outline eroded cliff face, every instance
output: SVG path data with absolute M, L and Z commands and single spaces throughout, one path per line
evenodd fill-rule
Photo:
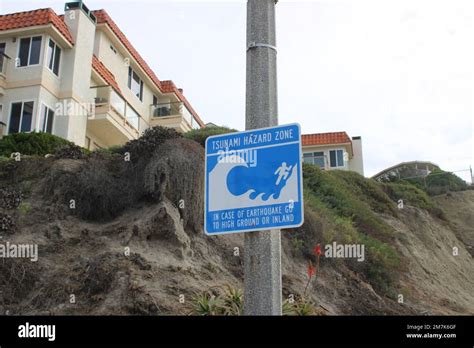
M 178 138 L 166 140 L 145 156 L 132 150 L 132 161 L 125 161 L 121 154 L 102 154 L 76 160 L 32 158 L 2 163 L 0 170 L 1 243 L 12 245 L 37 245 L 37 262 L 28 258 L 0 258 L 0 313 L 19 314 L 130 314 L 146 315 L 191 314 L 196 293 L 226 285 L 243 288 L 243 258 L 244 248 L 242 234 L 208 237 L 202 232 L 203 186 L 203 148 L 191 140 Z M 421 209 L 408 206 L 398 217 L 376 213 L 396 230 L 395 243 L 405 265 L 400 269 L 398 289 L 404 296 L 404 303 L 374 290 L 366 278 L 346 261 L 321 258 L 317 278 L 309 283 L 305 297 L 316 305 L 322 314 L 474 314 L 474 262 L 465 245 L 472 239 L 472 209 L 457 215 L 452 223 L 440 220 Z M 284 297 L 303 295 L 307 281 L 307 255 L 312 252 L 295 247 L 291 232 L 304 235 L 310 246 L 321 242 L 321 231 L 330 227 L 309 213 L 302 229 L 282 232 L 283 253 L 282 257 Z M 449 210 L 456 212 L 456 195 L 474 206 L 474 191 L 453 194 L 449 199 Z M 459 254 L 453 257 L 453 247 L 458 247 Z M 443 197 L 437 201 L 443 206 Z

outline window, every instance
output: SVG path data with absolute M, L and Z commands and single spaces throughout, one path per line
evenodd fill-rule
M 36 37 L 28 38 L 22 38 L 20 41 L 18 58 L 19 58 L 18 66 L 22 67 L 30 65 L 34 65 L 39 64 L 42 38 L 41 35 Z
M 158 103 L 158 99 L 154 94 L 153 97 L 153 104 L 151 104 L 156 106 Z
M 56 45 L 54 41 L 50 39 L 49 42 L 48 49 L 48 53 L 47 57 L 48 61 L 48 67 L 55 75 L 59 76 L 59 67 L 60 63 L 61 49 Z
M 5 124 L 3 120 L 3 107 L 0 103 L 0 136 L 3 136 L 5 129 Z
M 322 169 L 326 168 L 325 167 L 325 161 L 324 152 L 313 152 L 309 153 L 304 153 L 303 155 L 303 159 L 305 163 L 308 163 L 316 165 Z
M 11 109 L 9 129 L 9 134 L 13 133 L 24 132 L 30 132 L 31 130 L 32 119 L 34 103 L 33 100 L 29 102 L 17 102 L 11 104 Z
M 39 127 L 39 131 L 42 132 L 46 132 L 52 134 L 53 125 L 54 119 L 54 111 L 43 104 L 41 110 Z
M 128 82 L 128 86 L 135 95 L 141 100 L 143 99 L 143 82 L 131 67 L 129 67 Z
M 4 73 L 5 55 L 4 56 L 5 52 L 6 44 L 4 43 L 0 43 L 0 73 Z
M 344 154 L 343 150 L 331 150 L 330 153 L 330 167 L 334 168 L 337 167 L 343 167 L 344 165 Z

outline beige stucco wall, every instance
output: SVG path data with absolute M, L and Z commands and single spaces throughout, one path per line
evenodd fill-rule
M 353 150 L 354 154 L 352 157 L 351 150 L 351 145 L 338 145 L 316 146 L 303 146 L 303 153 L 316 152 L 324 152 L 326 160 L 326 169 L 329 170 L 337 169 L 344 170 L 349 170 L 357 172 L 362 175 L 364 175 L 363 168 L 363 163 L 362 150 L 361 143 L 353 142 Z M 348 161 L 345 161 L 343 167 L 331 168 L 329 160 L 329 150 L 337 150 L 340 149 L 348 153 Z
M 362 146 L 362 139 L 359 137 L 352 138 L 354 157 L 350 162 L 350 170 L 357 172 L 362 175 L 364 175 L 363 153 Z
M 39 111 L 38 105 L 40 86 L 30 86 L 21 88 L 9 89 L 5 90 L 5 94 L 0 97 L 0 103 L 2 106 L 2 120 L 7 126 L 5 132 L 6 133 L 8 132 L 9 122 L 10 120 L 11 104 L 15 102 L 26 102 L 33 101 L 34 103 L 32 122 L 32 126 L 33 128 L 37 121 L 37 115 Z
M 113 73 L 122 93 L 126 100 L 141 117 L 148 123 L 150 122 L 150 107 L 153 101 L 153 93 L 159 97 L 159 91 L 150 86 L 146 81 L 138 65 L 129 54 L 122 52 L 119 45 L 112 42 L 106 34 L 101 30 L 96 30 L 96 43 L 94 48 L 94 52 L 96 55 L 106 66 Z M 144 82 L 143 94 L 143 98 L 142 102 L 137 96 L 135 96 L 128 86 L 128 67 L 128 63 L 139 75 Z M 147 127 L 145 123 L 139 131 L 144 131 Z M 111 44 L 115 48 L 116 53 L 110 48 Z
M 326 161 L 326 169 L 328 170 L 337 169 L 344 170 L 348 170 L 350 165 L 348 164 L 351 160 L 350 147 L 349 145 L 334 145 L 330 146 L 307 146 L 303 147 L 303 153 L 314 152 L 324 152 L 325 157 Z M 343 150 L 343 151 L 348 153 L 349 162 L 344 161 L 344 165 L 343 167 L 331 168 L 330 166 L 329 157 L 330 159 L 329 151 L 332 150 L 339 150 L 339 149 Z

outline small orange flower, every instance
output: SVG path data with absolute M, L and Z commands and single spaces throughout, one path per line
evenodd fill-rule
M 321 254 L 321 247 L 319 243 L 313 250 L 314 254 L 320 256 Z
M 315 273 L 316 272 L 316 268 L 313 266 L 311 262 L 308 262 L 308 266 L 307 273 L 309 278 L 311 278 Z

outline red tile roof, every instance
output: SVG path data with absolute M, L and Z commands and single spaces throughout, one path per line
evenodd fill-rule
M 340 144 L 353 143 L 349 137 L 346 132 L 332 132 L 330 133 L 322 133 L 310 134 L 302 135 L 302 142 L 303 146 L 321 145 Z
M 21 12 L 3 15 L 0 15 L 0 31 L 9 30 L 51 24 L 72 44 L 74 44 L 72 36 L 63 20 L 50 8 L 45 8 L 31 11 Z
M 172 81 L 160 81 L 153 71 L 130 42 L 104 9 L 92 11 L 93 15 L 97 18 L 97 24 L 106 23 L 112 31 L 134 58 L 160 91 L 164 93 L 175 93 L 180 100 L 184 103 L 190 112 L 195 118 L 197 120 L 201 127 L 205 127 L 205 125 L 195 110 L 191 106 L 187 99 L 184 96 L 176 87 Z
M 105 66 L 95 55 L 93 55 L 92 64 L 93 69 L 111 86 L 121 95 L 122 95 L 122 93 L 115 79 L 115 77 Z
M 331 132 L 327 133 L 319 133 L 302 135 L 302 146 L 318 146 L 338 144 L 350 144 L 351 148 L 351 154 L 353 157 L 353 149 L 352 142 L 350 138 L 346 132 Z

